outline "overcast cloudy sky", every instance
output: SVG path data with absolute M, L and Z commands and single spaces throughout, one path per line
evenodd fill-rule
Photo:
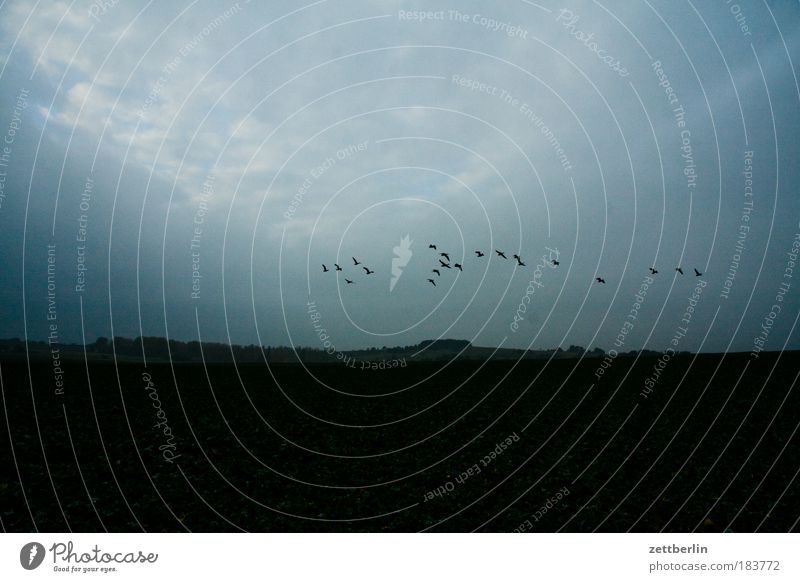
M 790 251 L 800 229 L 800 178 L 798 174 L 800 5 L 796 2 L 573 1 L 566 3 L 438 1 L 197 2 L 120 2 L 6 1 L 0 8 L 0 137 L 2 143 L 0 336 L 43 339 L 54 322 L 63 343 L 105 336 L 165 335 L 171 338 L 322 347 L 313 324 L 324 327 L 336 348 L 411 344 L 436 337 L 467 338 L 480 345 L 545 348 L 574 344 L 609 349 L 624 329 L 622 349 L 666 349 L 677 336 L 676 349 L 751 351 L 760 337 L 765 349 L 796 348 L 800 270 L 793 274 Z M 433 274 L 437 259 L 430 242 L 464 267 Z M 405 235 L 411 242 L 392 289 L 392 261 Z M 535 268 L 557 250 L 559 265 Z M 370 276 L 352 263 L 352 255 L 376 272 Z M 338 261 L 344 272 L 321 272 Z M 519 254 L 527 266 L 516 267 L 511 255 Z M 647 283 L 651 265 L 660 272 Z

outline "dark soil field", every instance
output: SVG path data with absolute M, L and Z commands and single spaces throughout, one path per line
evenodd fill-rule
M 51 362 L 23 362 L 2 362 L 3 434 L 3 476 L 0 485 L 3 530 L 20 532 L 45 531 L 498 531 L 783 532 L 795 529 L 800 516 L 799 447 L 800 395 L 795 388 L 800 358 L 786 354 L 678 356 L 669 361 L 648 398 L 640 394 L 657 361 L 655 357 L 617 358 L 598 382 L 595 375 L 600 359 L 509 362 L 410 363 L 406 368 L 370 371 L 338 365 L 160 364 L 64 363 L 65 393 L 56 395 Z

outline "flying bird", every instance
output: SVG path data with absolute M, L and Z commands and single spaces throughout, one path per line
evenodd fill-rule
M 525 264 L 517 254 L 513 255 L 513 258 L 517 260 L 518 264 L 518 266 L 525 266 Z
M 674 269 L 682 275 L 684 274 L 684 273 L 681 267 L 677 267 Z
M 450 258 L 448 253 L 443 252 L 439 254 L 441 255 L 440 256 L 444 257 L 449 263 L 450 259 Z
M 699 277 L 703 275 L 703 273 L 700 273 L 695 267 L 694 271 L 696 276 Z
M 433 269 L 432 272 L 437 274 L 437 276 L 441 276 L 441 274 L 439 270 L 437 269 Z
M 366 267 L 362 267 L 365 271 L 367 275 L 373 274 L 374 272 L 374 270 L 370 270 L 370 269 Z
M 429 249 L 437 250 L 437 246 L 434 244 L 429 244 Z
M 501 257 L 505 259 L 507 259 L 506 255 L 502 252 L 497 250 L 495 250 L 496 254 Z
M 603 278 L 599 277 L 598 277 L 595 279 L 598 283 L 605 284 L 605 280 Z
M 463 272 L 463 270 L 462 265 L 461 265 L 458 263 L 454 263 L 454 265 L 453 266 Z
M 337 271 L 342 271 L 342 269 L 338 264 L 334 264 L 336 272 Z
M 558 266 L 560 264 L 559 261 L 556 260 L 552 260 L 552 263 L 554 266 Z
M 329 270 L 324 263 L 323 265 L 322 263 L 323 271 L 324 272 L 328 272 Z
M 658 273 L 658 269 L 657 271 L 654 267 L 650 267 L 649 269 L 651 273 L 653 275 Z
M 439 261 L 442 267 L 445 268 L 451 268 L 451 266 L 447 263 L 446 263 L 440 259 Z
M 346 278 L 345 279 L 346 283 L 349 284 L 353 284 L 353 281 Z
M 477 257 L 479 258 L 484 256 L 484 253 L 478 250 L 476 250 L 474 251 Z
M 427 279 L 428 283 L 429 282 L 434 286 L 436 286 L 436 282 L 432 279 Z
M 352 257 L 353 263 L 354 261 L 354 266 L 357 266 L 361 264 L 355 257 Z

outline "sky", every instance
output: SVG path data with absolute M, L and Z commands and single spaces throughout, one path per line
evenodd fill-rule
M 336 350 L 413 344 L 436 338 L 468 339 L 477 345 L 540 349 L 577 345 L 623 351 L 643 349 L 709 352 L 798 349 L 800 274 L 794 265 L 800 237 L 800 84 L 800 5 L 796 2 L 575 1 L 568 3 L 441 1 L 192 2 L 74 1 L 6 1 L 0 11 L 0 336 L 81 343 L 102 336 L 164 336 L 172 339 L 303 346 Z M 438 252 L 448 252 L 451 268 L 440 267 Z

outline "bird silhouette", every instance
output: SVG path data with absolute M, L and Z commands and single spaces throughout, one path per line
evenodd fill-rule
M 366 267 L 362 267 L 365 271 L 366 274 L 369 275 L 374 273 L 374 270 L 370 270 L 370 269 Z
M 338 264 L 334 264 L 336 272 L 337 271 L 342 271 L 342 269 Z
M 448 253 L 443 252 L 439 254 L 441 255 L 440 256 L 444 257 L 449 263 L 450 259 L 450 258 Z
M 558 266 L 560 264 L 559 261 L 556 260 L 552 260 L 552 263 L 554 266 Z
M 703 275 L 703 273 L 700 273 L 695 267 L 694 271 L 696 276 L 699 277 Z
M 361 264 L 355 257 L 352 257 L 353 263 L 354 261 L 354 266 L 357 266 Z
M 429 249 L 437 250 L 437 246 L 434 244 L 429 244 Z
M 674 269 L 682 275 L 684 274 L 684 273 L 681 267 L 677 267 Z
M 474 251 L 477 257 L 479 258 L 484 256 L 484 253 L 478 250 L 476 250 Z
M 433 269 L 432 272 L 437 274 L 437 276 L 441 276 L 441 274 L 439 270 L 437 269 Z
M 323 265 L 322 263 L 323 271 L 324 272 L 328 272 L 329 270 L 324 263 Z
M 439 261 L 442 267 L 445 268 L 451 268 L 451 266 L 447 263 L 446 263 L 440 259 Z
M 649 269 L 651 273 L 653 275 L 658 273 L 658 269 L 657 271 L 654 267 L 650 267 Z
M 598 283 L 605 284 L 605 280 L 603 278 L 599 277 L 598 277 L 595 279 Z
M 520 260 L 518 258 L 518 265 L 519 267 L 523 267 L 527 265 L 526 264 Z
M 427 279 L 428 283 L 429 282 L 434 286 L 436 286 L 436 282 L 432 279 Z
M 353 281 L 346 278 L 345 279 L 346 283 L 349 284 L 353 284 Z
M 458 263 L 454 263 L 454 265 L 453 266 L 463 272 L 463 270 L 462 265 L 461 265 Z
M 495 250 L 496 254 L 501 257 L 505 259 L 507 259 L 506 255 L 502 252 L 497 250 Z

